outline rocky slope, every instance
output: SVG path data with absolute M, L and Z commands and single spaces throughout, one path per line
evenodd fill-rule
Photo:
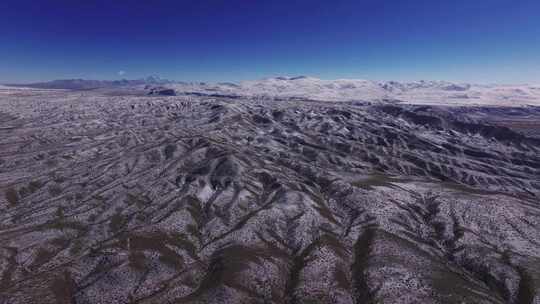
M 0 303 L 540 303 L 540 140 L 523 132 L 477 118 L 492 110 L 343 102 L 194 96 L 148 97 L 100 95 L 94 92 L 6 90 L 0 94 L 0 192 Z

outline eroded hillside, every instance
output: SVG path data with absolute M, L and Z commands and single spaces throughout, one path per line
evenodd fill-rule
M 540 140 L 503 127 L 484 124 L 473 119 L 457 119 L 453 111 L 424 107 L 259 99 L 191 97 L 110 97 L 89 92 L 5 90 L 0 97 L 0 303 L 540 303 Z

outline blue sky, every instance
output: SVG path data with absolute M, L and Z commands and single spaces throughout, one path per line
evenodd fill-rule
M 480 0 L 437 1 L 433 0 L 364 0 L 257 1 L 253 0 L 209 1 L 91 1 L 1 0 L 0 5 L 0 82 L 24 82 L 66 78 L 104 79 L 137 78 L 154 75 L 176 80 L 201 81 L 236 81 L 282 75 L 308 75 L 326 79 L 343 78 L 360 78 L 380 80 L 413 80 L 426 79 L 491 83 L 540 83 L 540 1 Z

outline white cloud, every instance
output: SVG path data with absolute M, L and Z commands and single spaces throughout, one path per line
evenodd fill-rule
M 122 70 L 120 70 L 120 72 L 119 70 L 117 74 L 120 76 L 122 76 L 126 74 L 126 72 Z

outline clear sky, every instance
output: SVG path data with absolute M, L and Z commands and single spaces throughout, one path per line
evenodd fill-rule
M 102 79 L 138 78 L 154 75 L 175 80 L 204 81 L 235 81 L 282 75 L 307 75 L 326 79 L 343 78 L 356 78 L 403 81 L 425 79 L 493 83 L 540 83 L 540 0 L 349 0 L 325 0 L 287 1 L 273 0 L 123 1 L 116 0 L 92 1 L 0 0 L 0 82 L 22 82 L 69 78 Z

